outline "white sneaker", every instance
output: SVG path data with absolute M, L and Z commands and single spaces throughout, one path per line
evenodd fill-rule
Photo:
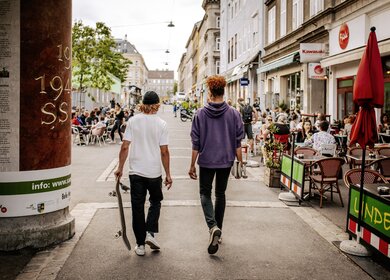
M 222 234 L 221 230 L 216 226 L 215 226 L 211 229 L 210 230 L 210 236 L 208 249 L 208 253 L 211 254 L 215 254 L 218 250 L 219 247 L 218 242 Z
M 145 254 L 145 246 L 143 245 L 139 245 L 138 247 L 138 244 L 135 248 L 135 253 L 139 256 L 144 256 Z
M 151 249 L 156 250 L 160 250 L 160 246 L 156 240 L 155 237 L 154 237 L 148 232 L 147 231 L 146 240 L 145 238 L 145 243 L 150 246 Z

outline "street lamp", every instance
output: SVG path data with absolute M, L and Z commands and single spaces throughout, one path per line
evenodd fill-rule
M 167 49 L 167 50 L 164 52 L 168 54 L 169 53 L 171 52 Z
M 168 25 L 168 27 L 175 27 L 175 26 L 171 20 Z

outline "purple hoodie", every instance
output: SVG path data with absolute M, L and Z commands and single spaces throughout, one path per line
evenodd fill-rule
M 197 150 L 199 152 L 198 163 L 200 167 L 209 168 L 227 168 L 232 166 L 235 159 L 236 149 L 241 146 L 241 141 L 244 137 L 243 125 L 240 113 L 225 102 L 220 103 L 209 103 L 203 108 L 198 110 L 192 124 L 191 137 L 193 146 L 193 150 Z

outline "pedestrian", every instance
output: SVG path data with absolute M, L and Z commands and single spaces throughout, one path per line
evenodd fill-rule
M 192 147 L 192 158 L 189 172 L 189 176 L 193 179 L 197 179 L 195 163 L 197 162 L 199 166 L 199 188 L 201 204 L 210 235 L 208 246 L 208 254 L 214 254 L 218 251 L 219 243 L 221 242 L 222 228 L 226 203 L 225 192 L 227 187 L 230 171 L 236 157 L 242 166 L 242 160 L 241 141 L 244 135 L 243 126 L 240 113 L 224 101 L 224 88 L 226 84 L 224 77 L 220 76 L 211 76 L 206 81 L 209 91 L 208 97 L 210 101 L 203 108 L 199 109 L 193 120 L 191 132 Z M 215 176 L 215 210 L 211 198 L 212 184 Z
M 174 102 L 173 107 L 174 117 L 177 117 L 177 108 L 178 110 L 176 102 Z
M 244 124 L 244 130 L 247 137 L 249 141 L 249 145 L 251 150 L 251 154 L 253 154 L 254 146 L 253 134 L 253 130 L 252 125 L 256 123 L 258 119 L 257 111 L 248 103 L 246 104 L 245 105 L 243 97 L 238 99 L 239 109 L 242 117 L 242 121 Z
M 145 92 L 140 109 L 141 113 L 129 119 L 124 136 L 124 138 L 119 155 L 119 162 L 117 170 L 115 171 L 115 175 L 119 180 L 123 173 L 123 167 L 129 154 L 129 176 L 131 188 L 132 223 L 137 245 L 135 248 L 135 253 L 140 256 L 145 255 L 145 244 L 149 245 L 151 249 L 158 250 L 161 248 L 156 239 L 156 235 L 159 231 L 159 220 L 161 205 L 163 199 L 162 186 L 162 164 L 166 174 L 164 183 L 168 190 L 172 187 L 172 181 L 170 173 L 170 159 L 168 145 L 168 134 L 167 123 L 157 116 L 156 114 L 160 106 L 158 94 L 152 91 Z M 150 205 L 146 221 L 144 209 L 147 192 L 149 192 L 149 199 Z
M 114 125 L 111 130 L 111 138 L 112 142 L 110 143 L 115 143 L 115 131 L 118 130 L 118 133 L 120 137 L 120 141 L 122 142 L 122 137 L 123 139 L 121 128 L 122 123 L 125 116 L 123 111 L 119 103 L 118 102 L 115 106 L 115 116 Z

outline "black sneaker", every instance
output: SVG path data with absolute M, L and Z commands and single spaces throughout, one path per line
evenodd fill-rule
M 210 236 L 208 249 L 208 253 L 211 254 L 215 254 L 218 250 L 219 247 L 218 242 L 220 238 L 222 233 L 220 229 L 216 226 L 215 226 L 211 229 L 210 230 Z

